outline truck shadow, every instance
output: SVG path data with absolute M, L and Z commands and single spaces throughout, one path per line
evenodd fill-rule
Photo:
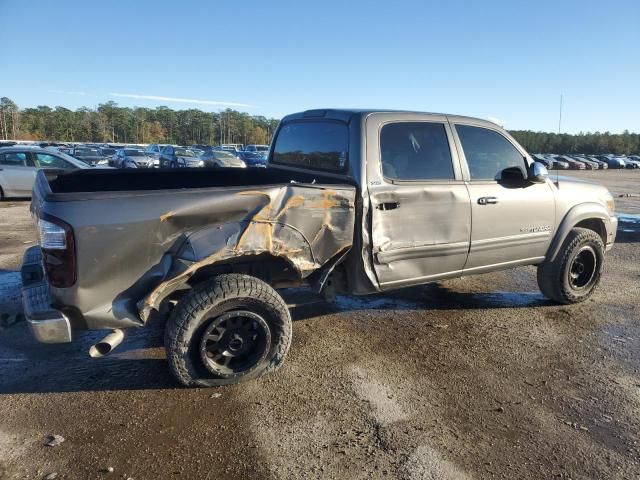
M 290 310 L 294 321 L 304 320 L 326 314 L 352 311 L 383 310 L 395 311 L 402 310 L 408 311 L 419 310 L 470 310 L 508 308 L 526 308 L 550 306 L 555 304 L 547 299 L 540 292 L 507 292 L 503 291 L 483 292 L 462 292 L 450 289 L 440 283 L 435 283 L 421 286 L 409 288 L 389 293 L 364 296 L 356 296 L 338 295 L 334 302 L 329 303 L 317 296 L 307 304 L 296 305 Z
M 88 348 L 103 336 L 104 332 L 78 332 L 73 343 L 67 344 L 49 345 L 37 343 L 30 333 L 26 322 L 22 322 L 0 332 L 0 394 L 129 390 L 162 389 L 178 388 L 178 384 L 172 378 L 162 349 L 157 347 L 162 344 L 163 331 L 157 328 L 134 331 L 129 334 L 119 349 L 110 356 L 100 359 L 91 359 L 88 354 Z
M 105 336 L 103 331 L 89 332 L 75 332 L 74 342 L 69 344 L 48 345 L 36 343 L 29 331 L 25 321 L 0 331 L 0 394 L 165 389 L 180 388 L 169 372 L 163 346 L 163 321 L 155 317 L 146 328 L 129 329 L 123 343 L 110 356 L 99 359 L 91 359 L 88 354 L 89 347 Z M 552 305 L 541 294 L 532 292 L 493 292 L 475 293 L 455 291 L 439 283 L 405 289 L 392 293 L 357 297 L 340 295 L 331 303 L 305 289 L 289 289 L 281 292 L 291 306 L 291 313 L 294 321 L 309 319 L 342 312 L 371 311 L 461 310 L 507 308 L 529 308 Z

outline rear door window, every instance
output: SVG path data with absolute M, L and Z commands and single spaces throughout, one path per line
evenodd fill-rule
M 283 164 L 306 168 L 334 171 L 345 171 L 347 162 L 349 135 L 348 126 L 342 122 L 322 121 L 300 121 L 286 124 L 279 129 L 274 148 L 273 163 Z
M 440 123 L 418 122 L 398 122 L 384 125 L 381 130 L 380 139 L 381 160 L 384 177 L 394 180 L 416 181 L 423 180 L 454 180 L 455 178 L 450 148 L 444 124 Z
M 0 164 L 8 166 L 27 166 L 27 158 L 26 153 L 18 152 L 9 152 L 4 154 L 0 154 Z

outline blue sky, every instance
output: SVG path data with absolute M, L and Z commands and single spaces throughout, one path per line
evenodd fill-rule
M 408 109 L 452 113 L 498 119 L 509 129 L 557 130 L 559 94 L 564 93 L 563 132 L 640 130 L 640 0 L 578 1 L 422 1 L 418 0 L 352 1 L 145 1 L 78 1 L 0 0 L 0 35 L 1 55 L 0 95 L 12 98 L 21 107 L 40 105 L 95 106 L 111 99 L 122 105 L 192 107 L 215 111 L 227 106 L 254 114 L 278 117 L 290 112 L 319 107 L 363 107 Z

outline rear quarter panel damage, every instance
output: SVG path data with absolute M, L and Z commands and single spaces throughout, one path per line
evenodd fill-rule
M 302 282 L 336 255 L 352 247 L 355 219 L 355 186 L 290 183 L 255 187 L 230 187 L 132 193 L 76 201 L 47 203 L 47 213 L 63 217 L 74 226 L 77 250 L 78 280 L 72 288 L 52 289 L 53 300 L 59 305 L 72 305 L 81 313 L 86 329 L 122 328 L 144 325 L 151 311 L 159 306 L 166 295 L 184 286 L 201 267 L 226 263 L 245 257 L 266 254 L 286 260 L 296 281 Z
M 355 217 L 354 199 L 356 190 L 352 187 L 291 185 L 220 192 L 211 198 L 206 198 L 159 215 L 158 230 L 162 237 L 170 237 L 177 232 L 183 232 L 184 238 L 174 255 L 177 260 L 169 273 L 138 305 L 141 318 L 146 321 L 151 310 L 159 307 L 160 303 L 168 294 L 184 286 L 191 276 L 203 267 L 216 265 L 235 259 L 266 254 L 284 259 L 291 267 L 297 280 L 302 281 L 336 255 L 352 246 Z

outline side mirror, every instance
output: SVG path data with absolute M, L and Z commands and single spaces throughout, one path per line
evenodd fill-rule
M 535 162 L 530 166 L 529 179 L 532 183 L 545 183 L 548 178 L 548 170 L 543 164 L 538 162 Z

